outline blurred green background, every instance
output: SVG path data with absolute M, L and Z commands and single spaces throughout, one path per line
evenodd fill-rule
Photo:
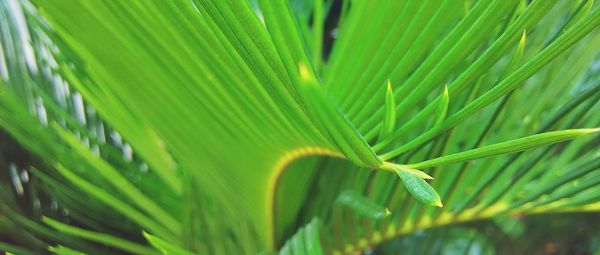
M 442 254 L 447 255 L 470 254 L 535 254 L 539 255 L 578 254 L 600 254 L 600 213 L 566 213 L 564 214 L 532 215 L 519 218 L 500 218 L 489 221 L 481 221 L 449 227 L 442 227 L 419 232 L 383 243 L 369 254 L 396 254 L 400 251 L 404 254 Z

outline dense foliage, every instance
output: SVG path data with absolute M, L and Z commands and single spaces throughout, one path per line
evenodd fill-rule
M 0 229 L 0 250 L 13 253 L 100 254 L 252 254 L 278 251 L 282 254 L 350 254 L 370 250 L 393 238 L 424 229 L 493 218 L 502 225 L 513 224 L 515 216 L 570 212 L 587 213 L 600 211 L 600 113 L 600 7 L 591 0 L 357 0 L 353 1 L 263 0 L 93 0 L 0 0 Z M 429 239 L 405 239 L 412 243 L 432 243 L 444 233 L 472 236 L 473 231 L 450 227 L 424 232 Z M 469 238 L 483 244 L 481 234 Z

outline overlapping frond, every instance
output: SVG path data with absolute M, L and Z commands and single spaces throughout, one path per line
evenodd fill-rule
M 334 1 L 203 0 L 183 1 L 134 1 L 8 0 L 0 2 L 1 23 L 0 72 L 0 125 L 32 158 L 6 161 L 14 178 L 2 184 L 0 213 L 7 216 L 5 226 L 24 226 L 20 239 L 31 242 L 31 254 L 46 249 L 58 254 L 103 253 L 114 249 L 136 254 L 165 253 L 251 254 L 282 248 L 282 254 L 353 253 L 413 230 L 510 214 L 600 210 L 598 138 L 600 87 L 597 64 L 600 47 L 600 9 L 594 1 L 514 0 L 342 1 L 335 41 L 329 54 L 324 46 L 325 23 L 333 17 Z M 20 253 L 18 246 L 0 242 L 1 249 Z M 27 194 L 29 206 L 13 200 Z M 12 197 L 7 184 L 21 186 Z

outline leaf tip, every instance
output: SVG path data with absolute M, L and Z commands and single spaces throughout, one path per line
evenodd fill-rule
M 449 95 L 448 85 L 446 82 L 444 90 L 444 97 L 447 97 L 448 99 Z
M 41 221 L 47 224 L 52 221 L 52 219 L 44 215 L 43 216 L 42 214 Z
M 443 95 L 443 103 L 445 108 L 446 112 L 448 107 L 449 101 L 449 93 L 448 84 L 445 84 Z
M 596 128 L 587 129 L 587 132 L 584 133 L 588 134 L 591 133 L 595 133 L 600 132 L 600 127 Z
M 298 65 L 298 69 L 300 77 L 303 80 L 312 80 L 313 78 L 311 72 L 308 67 L 305 63 L 300 62 Z
M 589 128 L 577 129 L 578 136 L 579 135 L 586 135 L 600 132 L 600 127 L 598 128 Z

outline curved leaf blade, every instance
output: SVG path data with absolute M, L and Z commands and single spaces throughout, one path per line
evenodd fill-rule
M 336 203 L 352 209 L 356 213 L 369 218 L 374 219 L 381 219 L 386 217 L 390 215 L 390 211 L 386 208 L 375 203 L 356 191 L 350 190 L 343 190 L 340 194 L 336 199 Z
M 443 206 L 441 199 L 438 193 L 427 182 L 417 175 L 411 172 L 400 169 L 394 169 L 395 171 L 401 179 L 404 185 L 412 196 L 418 200 L 426 204 L 441 207 Z

